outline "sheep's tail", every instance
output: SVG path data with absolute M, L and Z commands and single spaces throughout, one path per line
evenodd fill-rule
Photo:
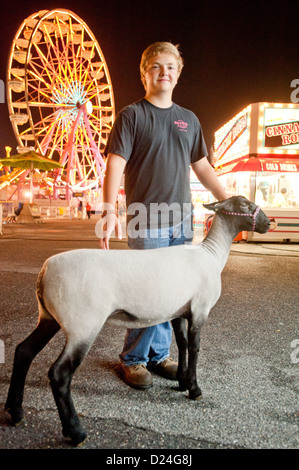
M 39 317 L 41 319 L 43 318 L 48 319 L 52 319 L 53 317 L 46 307 L 44 301 L 44 276 L 47 269 L 45 263 L 38 275 L 37 282 L 36 291 L 37 301 L 38 299 Z

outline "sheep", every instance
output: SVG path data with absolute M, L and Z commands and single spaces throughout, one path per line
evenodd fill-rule
M 201 329 L 208 317 L 210 311 L 220 297 L 221 289 L 221 273 L 227 261 L 233 239 L 242 230 L 266 233 L 271 225 L 269 219 L 259 207 L 242 196 L 235 196 L 223 201 L 203 205 L 216 213 L 206 238 L 199 244 L 149 250 L 113 250 L 81 249 L 58 254 L 46 260 L 39 274 L 37 282 L 37 296 L 39 311 L 38 324 L 32 333 L 16 347 L 12 376 L 5 408 L 10 415 L 12 424 L 16 426 L 23 418 L 22 400 L 26 376 L 33 359 L 62 327 L 66 337 L 65 347 L 48 372 L 51 386 L 60 417 L 63 435 L 71 440 L 72 445 L 77 446 L 85 440 L 87 434 L 81 425 L 71 397 L 71 381 L 75 371 L 81 363 L 108 318 L 118 324 L 132 328 L 146 327 L 171 320 L 178 348 L 178 367 L 177 378 L 180 390 L 188 390 L 190 398 L 194 400 L 201 398 L 201 390 L 197 382 L 196 371 Z M 185 327 L 186 319 L 188 324 L 188 334 Z

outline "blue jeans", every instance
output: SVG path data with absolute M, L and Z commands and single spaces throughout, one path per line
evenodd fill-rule
M 124 365 L 129 366 L 140 364 L 146 365 L 149 362 L 156 364 L 163 362 L 169 356 L 169 352 L 172 336 L 172 328 L 170 322 L 166 322 L 161 324 L 145 328 L 135 329 L 128 329 L 125 339 L 123 350 L 119 357 Z M 192 243 L 192 234 L 188 231 L 183 229 L 183 225 L 190 223 L 190 218 L 181 224 L 168 228 L 146 230 L 146 238 L 128 238 L 128 244 L 131 249 L 150 249 L 180 245 L 187 243 Z

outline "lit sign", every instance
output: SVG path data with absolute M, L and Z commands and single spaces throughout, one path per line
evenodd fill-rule
M 225 173 L 233 171 L 258 171 L 299 173 L 299 105 L 287 103 L 252 103 L 239 113 L 215 132 L 214 153 L 214 166 L 217 172 Z
M 271 126 L 265 126 L 265 147 L 278 147 L 288 145 L 299 144 L 299 122 L 290 123 L 282 124 Z
M 274 162 L 265 162 L 264 165 L 266 171 L 275 172 L 298 172 L 298 168 L 296 164 L 294 163 L 290 163 L 278 162 L 280 163 Z
M 292 149 L 299 149 L 299 109 L 285 108 L 276 108 L 270 107 L 264 109 L 264 147 L 271 148 L 279 148 L 283 149 L 287 148 Z
M 215 154 L 215 159 L 216 161 L 223 157 L 223 156 L 237 140 L 245 130 L 247 127 L 247 114 L 244 114 L 235 122 L 216 149 Z

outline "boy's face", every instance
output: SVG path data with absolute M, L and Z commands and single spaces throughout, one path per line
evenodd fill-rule
M 172 54 L 166 53 L 158 53 L 149 60 L 146 71 L 145 76 L 145 84 L 146 92 L 155 94 L 160 93 L 171 93 L 176 85 L 179 77 L 179 69 L 177 59 Z

